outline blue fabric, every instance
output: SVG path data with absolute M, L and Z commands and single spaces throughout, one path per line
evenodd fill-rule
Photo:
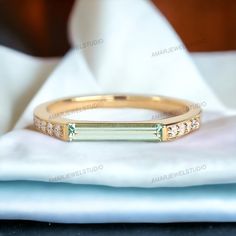
M 57 183 L 30 182 L 22 181 L 17 181 L 11 182 L 8 181 L 4 182 L 0 182 L 0 219 L 21 219 L 70 223 L 92 223 L 115 222 L 166 222 L 199 221 L 236 221 L 236 184 L 201 186 L 178 188 L 156 188 L 152 189 L 134 188 L 117 188 L 101 186 L 78 185 Z

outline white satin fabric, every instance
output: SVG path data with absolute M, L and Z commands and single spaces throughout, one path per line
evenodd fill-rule
M 222 192 L 235 185 L 207 187 L 174 188 L 167 191 L 153 187 L 178 187 L 213 184 L 232 183 L 236 182 L 236 147 L 236 129 L 235 104 L 228 97 L 235 97 L 233 89 L 227 90 L 222 79 L 217 85 L 210 79 L 203 78 L 199 73 L 187 51 L 183 49 L 153 57 L 152 52 L 183 44 L 168 23 L 149 1 L 140 0 L 136 1 L 129 0 L 113 1 L 106 0 L 94 1 L 80 0 L 74 7 L 69 26 L 69 35 L 73 49 L 61 60 L 43 60 L 32 58 L 2 47 L 0 49 L 1 58 L 0 87 L 1 120 L 0 133 L 0 180 L 5 181 L 1 183 L 0 206 L 0 217 L 45 220 L 61 222 L 117 222 L 121 221 L 136 222 L 157 222 L 207 220 L 235 220 L 236 216 L 228 206 L 227 199 Z M 112 93 L 126 93 L 158 94 L 188 99 L 203 105 L 203 124 L 200 131 L 171 143 L 119 142 L 88 142 L 66 143 L 25 128 L 32 125 L 32 113 L 35 106 L 51 99 L 74 95 Z M 78 119 L 82 118 L 107 119 L 121 118 L 125 120 L 144 118 L 151 119 L 160 115 L 151 111 L 143 110 L 134 110 L 102 112 L 96 109 L 89 112 L 76 114 Z M 206 217 L 196 209 L 209 210 L 208 203 L 212 200 L 220 201 L 221 205 L 211 205 L 211 210 Z M 93 185 L 104 185 L 120 187 L 143 187 L 138 189 L 98 187 Z M 194 191 L 199 191 L 203 201 L 193 201 Z M 200 69 L 204 67 L 203 60 L 197 55 L 195 60 Z M 52 183 L 22 182 L 16 181 L 32 181 L 73 183 L 78 185 Z M 101 40 L 98 45 L 83 46 L 94 40 Z M 158 202 L 160 196 L 168 198 L 161 206 Z M 118 200 L 115 210 L 110 196 Z M 144 197 L 140 203 L 136 191 Z M 77 195 L 82 191 L 84 196 L 77 200 Z M 67 195 L 71 193 L 71 203 L 67 202 Z M 14 67 L 18 72 L 13 71 L 10 61 L 14 61 Z M 236 83 L 231 79 L 231 88 L 236 87 Z M 228 69 L 222 71 L 217 67 L 218 71 L 230 74 Z M 18 118 L 15 129 L 10 129 Z M 42 190 L 45 195 L 33 193 Z M 177 201 L 180 195 L 185 195 L 181 201 Z M 27 108 L 18 119 L 23 107 Z M 213 62 L 214 55 L 207 62 Z M 214 191 L 221 194 L 214 197 Z M 203 195 L 206 188 L 209 194 Z M 92 186 L 83 186 L 79 184 L 88 184 Z M 154 201 L 157 207 L 152 209 Z M 169 197 L 170 190 L 174 197 Z M 92 200 L 98 205 L 92 205 Z M 137 205 L 140 209 L 137 215 Z M 76 198 L 78 204 L 75 209 Z M 23 200 L 24 195 L 28 200 Z M 208 68 L 204 68 L 204 74 Z M 229 64 L 233 65 L 232 59 Z M 26 105 L 31 98 L 30 104 Z M 225 210 L 223 215 L 222 206 Z

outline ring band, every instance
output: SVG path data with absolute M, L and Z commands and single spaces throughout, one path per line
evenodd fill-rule
M 98 95 L 96 96 L 87 96 L 68 98 L 62 100 L 58 100 L 41 104 L 34 111 L 34 124 L 37 130 L 43 133 L 60 139 L 66 141 L 93 140 L 119 140 L 158 141 L 169 141 L 183 136 L 200 128 L 200 119 L 201 111 L 200 107 L 193 103 L 187 101 L 160 96 L 118 95 Z M 96 108 L 139 108 L 155 110 L 172 116 L 164 119 L 153 119 L 142 121 L 92 121 L 84 120 L 80 121 L 65 118 L 61 115 L 72 112 Z

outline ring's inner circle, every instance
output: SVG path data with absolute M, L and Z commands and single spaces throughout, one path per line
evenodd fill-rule
M 157 111 L 160 113 L 165 114 L 169 116 L 175 116 L 180 115 L 187 112 L 189 108 L 185 103 L 178 101 L 166 98 L 156 97 L 132 96 L 96 96 L 96 100 L 93 96 L 89 97 L 81 97 L 75 98 L 59 101 L 49 105 L 47 108 L 48 112 L 57 116 L 66 115 L 64 114 L 79 111 L 83 111 L 91 109 L 102 108 L 126 108 L 147 109 Z

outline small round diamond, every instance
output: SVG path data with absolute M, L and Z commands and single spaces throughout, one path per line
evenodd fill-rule
M 200 125 L 199 121 L 197 119 L 193 119 L 192 122 L 191 126 L 192 124 L 192 129 L 198 129 Z
M 40 129 L 40 120 L 38 118 L 34 117 L 34 124 L 37 129 Z
M 40 129 L 44 132 L 46 132 L 46 125 L 47 125 L 46 121 L 41 121 L 40 124 Z
M 178 127 L 175 125 L 171 125 L 173 126 L 169 126 L 168 129 L 168 136 L 171 138 L 173 138 L 177 136 L 178 131 Z
M 185 122 L 186 126 L 186 132 L 190 132 L 192 128 L 192 126 L 191 121 L 187 121 Z
M 53 124 L 49 123 L 47 125 L 47 133 L 52 136 L 53 134 Z
M 62 127 L 58 124 L 56 124 L 54 128 L 54 133 L 56 137 L 61 137 L 62 135 Z
M 179 136 L 183 135 L 186 131 L 186 124 L 185 123 L 182 123 L 178 124 L 178 134 Z

